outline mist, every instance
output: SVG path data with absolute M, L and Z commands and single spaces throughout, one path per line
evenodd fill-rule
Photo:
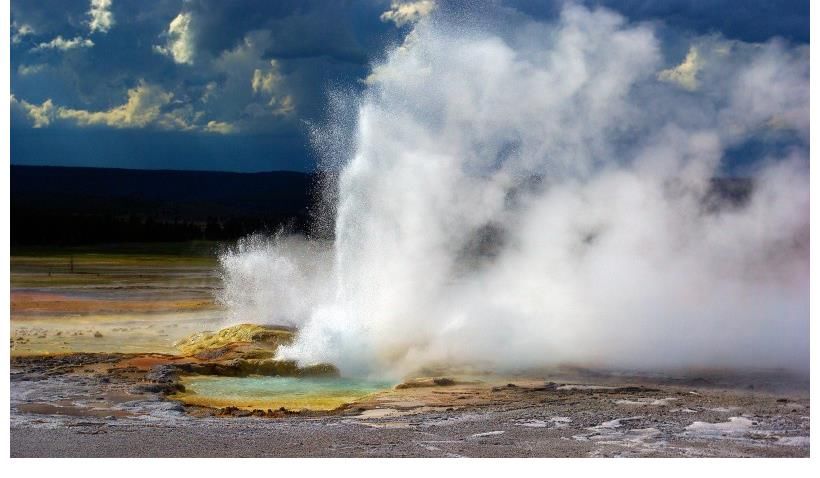
M 332 362 L 346 375 L 399 376 L 431 365 L 473 365 L 502 371 L 568 363 L 617 368 L 659 369 L 683 367 L 780 367 L 809 370 L 809 48 L 775 40 L 755 45 L 714 36 L 677 38 L 672 46 L 653 23 L 631 23 L 614 12 L 568 4 L 555 22 L 545 23 L 499 9 L 492 22 L 473 22 L 440 12 L 422 20 L 371 69 L 363 94 L 338 93 L 329 122 L 314 131 L 316 147 L 338 179 L 327 184 L 324 208 L 336 234 L 333 243 L 287 236 L 248 238 L 220 258 L 226 288 L 220 297 L 232 320 L 297 326 L 297 341 L 279 354 L 302 363 Z M 752 141 L 783 145 L 744 167 L 750 188 L 737 201 L 715 192 L 715 179 L 725 174 L 727 155 Z

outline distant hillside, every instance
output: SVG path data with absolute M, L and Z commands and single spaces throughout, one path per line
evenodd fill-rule
M 302 231 L 306 226 L 313 193 L 314 176 L 297 172 L 243 173 L 187 171 L 25 166 L 12 165 L 10 170 L 11 208 L 11 245 L 46 244 L 86 244 L 110 242 L 130 242 L 177 241 L 199 239 L 232 239 L 261 230 L 274 230 L 285 224 Z

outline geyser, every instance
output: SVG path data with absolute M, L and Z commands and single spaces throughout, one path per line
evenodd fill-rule
M 490 24 L 456 25 L 452 12 L 443 11 L 422 21 L 373 70 L 360 97 L 345 97 L 329 125 L 316 131 L 319 148 L 339 177 L 328 192 L 334 198 L 335 242 L 331 247 L 296 238 L 249 241 L 225 259 L 226 301 L 240 315 L 250 307 L 255 313 L 240 320 L 285 322 L 299 327 L 298 340 L 280 354 L 306 362 L 332 362 L 347 374 L 403 374 L 431 364 L 472 364 L 501 369 L 568 363 L 649 369 L 692 366 L 809 368 L 809 182 L 808 178 L 809 78 L 808 47 L 795 47 L 776 40 L 755 45 L 721 38 L 660 35 L 651 24 L 632 24 L 613 12 L 569 5 L 555 22 L 541 23 L 499 8 Z M 752 144 L 775 145 L 744 170 L 751 188 L 733 199 L 718 193 L 728 152 L 749 151 Z

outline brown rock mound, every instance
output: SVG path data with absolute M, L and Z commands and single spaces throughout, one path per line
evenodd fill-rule
M 439 377 L 435 378 L 418 378 L 404 382 L 395 386 L 395 389 L 401 389 L 420 388 L 427 387 L 450 386 L 458 384 L 455 380 L 445 377 Z
M 278 346 L 292 343 L 295 334 L 293 330 L 285 327 L 248 324 L 240 324 L 214 332 L 210 331 L 200 332 L 180 340 L 173 345 L 184 355 L 198 360 L 194 362 L 178 363 L 166 369 L 171 375 L 184 374 L 213 375 L 243 377 L 251 375 L 281 376 L 337 377 L 339 373 L 337 368 L 330 364 L 317 364 L 299 368 L 295 361 L 275 359 Z
M 215 331 L 206 331 L 197 333 L 178 341 L 173 345 L 183 354 L 189 356 L 195 356 L 207 360 L 236 358 L 259 359 L 272 358 L 280 345 L 290 344 L 294 337 L 294 330 L 285 327 L 271 326 L 264 326 L 252 324 L 240 324 Z

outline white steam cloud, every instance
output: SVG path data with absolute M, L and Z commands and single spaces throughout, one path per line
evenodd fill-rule
M 471 364 L 506 369 L 572 362 L 613 367 L 750 366 L 807 368 L 809 306 L 808 49 L 774 41 L 755 45 L 709 37 L 692 39 L 698 68 L 665 82 L 658 75 L 692 59 L 663 59 L 661 41 L 651 26 L 631 24 L 615 13 L 568 5 L 556 22 L 547 24 L 513 17 L 513 28 L 453 27 L 434 15 L 417 23 L 407 41 L 376 66 L 352 118 L 342 115 L 327 129 L 331 142 L 338 140 L 338 125 L 356 124 L 350 155 L 321 145 L 328 157 L 345 157 L 336 189 L 335 242 L 332 247 L 282 238 L 254 246 L 251 240 L 223 258 L 227 303 L 237 320 L 285 322 L 300 327 L 298 341 L 281 354 L 305 362 L 330 361 L 347 373 L 402 374 L 432 364 Z M 751 196 L 743 201 L 717 201 L 710 191 L 727 151 L 756 138 L 772 138 L 785 134 L 797 145 L 756 165 Z
M 332 271 L 328 267 L 332 262 L 332 249 L 326 243 L 314 241 L 310 242 L 301 237 L 280 235 L 271 238 L 255 235 L 241 239 L 235 248 L 220 255 L 219 261 L 223 274 L 222 278 L 224 287 L 217 299 L 231 313 L 229 318 L 233 323 L 248 322 L 291 326 L 296 327 L 308 321 L 316 304 L 332 300 Z

